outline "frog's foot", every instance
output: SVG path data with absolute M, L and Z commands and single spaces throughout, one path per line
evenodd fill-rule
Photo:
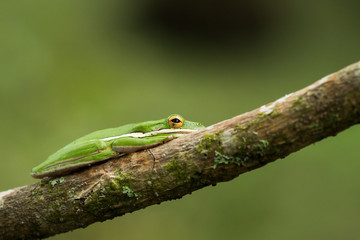
M 176 138 L 176 136 L 172 135 L 170 135 L 166 137 L 163 141 L 163 143 L 165 143 L 172 140 Z

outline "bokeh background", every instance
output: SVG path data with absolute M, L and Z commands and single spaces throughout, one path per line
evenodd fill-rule
M 356 0 L 276 1 L 217 1 L 201 0 L 169 1 L 163 0 L 141 1 L 123 1 L 119 0 L 97 1 L 76 0 L 32 1 L 0 1 L 0 138 L 1 148 L 0 191 L 37 182 L 29 176 L 30 170 L 54 151 L 76 138 L 95 130 L 122 125 L 127 123 L 164 118 L 173 113 L 180 113 L 188 119 L 210 125 L 253 109 L 306 86 L 326 75 L 360 59 L 360 2 Z M 360 160 L 360 127 L 355 126 L 333 138 L 326 139 L 265 167 L 240 176 L 232 181 L 205 188 L 179 200 L 167 202 L 111 220 L 50 238 L 55 239 L 254 239 L 354 239 L 360 238 Z

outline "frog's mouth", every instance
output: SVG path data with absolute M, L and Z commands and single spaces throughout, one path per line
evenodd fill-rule
M 109 137 L 101 139 L 101 140 L 106 141 L 107 141 L 124 137 L 128 137 L 141 138 L 148 137 L 160 134 L 173 134 L 171 133 L 180 134 L 186 134 L 194 132 L 196 132 L 199 130 L 187 129 L 160 129 L 162 130 L 158 130 L 149 132 L 137 132 L 125 134 L 122 135 Z

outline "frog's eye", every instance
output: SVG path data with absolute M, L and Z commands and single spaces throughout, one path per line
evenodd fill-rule
M 183 126 L 183 119 L 182 117 L 178 115 L 175 115 L 170 117 L 169 116 L 168 123 L 171 128 L 179 128 Z

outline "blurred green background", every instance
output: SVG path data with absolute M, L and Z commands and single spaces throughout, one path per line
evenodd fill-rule
M 253 109 L 306 86 L 326 75 L 359 60 L 360 52 L 360 2 L 355 0 L 275 1 L 169 1 L 164 0 L 142 1 L 88 1 L 82 0 L 1 1 L 0 6 L 0 78 L 1 142 L 0 191 L 36 182 L 29 174 L 31 168 L 43 161 L 49 154 L 76 138 L 95 130 L 122 125 L 127 123 L 164 118 L 172 113 L 179 113 L 188 119 L 210 125 Z M 179 200 L 167 202 L 108 221 L 56 236 L 51 239 L 287 239 L 355 239 L 360 237 L 360 177 L 359 144 L 360 128 L 355 126 L 333 138 L 326 139 L 265 167 L 243 175 L 232 181 L 205 188 Z

